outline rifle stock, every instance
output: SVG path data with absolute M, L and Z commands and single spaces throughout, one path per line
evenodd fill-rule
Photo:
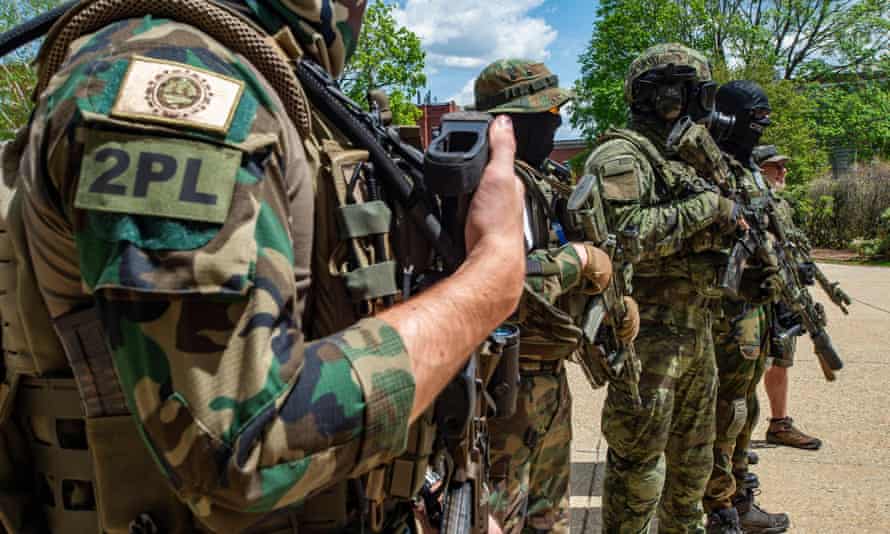
M 599 345 L 603 351 L 579 350 L 579 363 L 587 379 L 594 388 L 603 386 L 606 380 L 624 379 L 627 384 L 635 404 L 640 405 L 639 380 L 641 365 L 636 355 L 633 342 L 625 343 L 619 339 L 617 332 L 626 314 L 624 297 L 631 295 L 632 263 L 640 256 L 637 244 L 638 231 L 629 228 L 619 239 L 608 230 L 599 189 L 598 177 L 586 174 L 580 179 L 567 204 L 567 208 L 574 221 L 574 226 L 583 231 L 583 238 L 606 252 L 613 261 L 613 275 L 604 291 L 590 300 L 581 321 L 585 344 L 589 347 Z

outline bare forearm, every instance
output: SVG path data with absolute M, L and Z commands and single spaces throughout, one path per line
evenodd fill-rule
M 464 365 L 468 357 L 491 332 L 512 313 L 522 287 L 523 271 L 505 272 L 504 265 L 516 265 L 522 262 L 505 262 L 504 255 L 479 253 L 471 256 L 455 274 L 422 294 L 394 308 L 381 313 L 378 317 L 394 327 L 400 334 L 411 359 L 416 387 L 411 419 L 412 421 L 425 411 L 442 390 Z M 521 249 L 517 249 L 517 255 L 521 256 Z

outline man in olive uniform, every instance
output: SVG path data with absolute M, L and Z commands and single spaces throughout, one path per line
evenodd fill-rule
M 766 434 L 766 440 L 770 443 L 815 451 L 821 447 L 822 441 L 818 438 L 807 434 L 795 426 L 793 420 L 788 413 L 788 369 L 793 366 L 797 338 L 791 337 L 785 347 L 775 347 L 777 350 L 770 354 L 772 361 L 771 365 L 766 371 L 764 379 L 765 390 L 769 399 L 771 411 L 770 424 Z M 756 147 L 753 156 L 772 192 L 778 216 L 783 222 L 789 239 L 795 243 L 796 249 L 802 253 L 801 261 L 809 261 L 810 242 L 805 233 L 793 224 L 793 210 L 788 201 L 776 194 L 784 190 L 787 173 L 786 165 L 790 158 L 779 153 L 773 144 Z M 849 302 L 849 297 L 835 284 L 833 299 Z
M 398 294 L 392 262 L 357 267 L 351 258 L 317 255 L 335 242 L 388 233 L 393 217 L 378 201 L 360 213 L 336 204 L 363 153 L 351 150 L 322 124 L 293 75 L 291 59 L 310 58 L 332 77 L 338 76 L 358 40 L 365 3 L 336 0 L 247 1 L 240 10 L 225 3 L 195 0 L 81 2 L 50 34 L 40 54 L 37 109 L 28 128 L 4 153 L 4 190 L 17 177 L 17 192 L 2 202 L 4 271 L 3 336 L 7 374 L 2 388 L 5 477 L 0 519 L 7 531 L 96 532 L 190 532 L 199 524 L 202 531 L 295 532 L 360 530 L 370 518 L 390 533 L 412 521 L 410 496 L 398 510 L 377 497 L 389 491 L 358 477 L 404 452 L 411 422 L 419 418 L 479 343 L 516 308 L 524 283 L 522 188 L 513 171 L 515 140 L 508 117 L 491 126 L 491 160 L 470 208 L 466 230 L 467 259 L 455 274 L 414 299 L 371 316 L 361 313 L 377 296 Z M 364 179 L 349 202 L 370 196 Z
M 571 423 L 571 398 L 566 378 L 565 361 L 578 347 L 579 338 L 558 338 L 559 325 L 549 323 L 542 315 L 523 320 L 524 315 L 541 313 L 533 306 L 555 306 L 566 313 L 555 315 L 572 322 L 568 314 L 577 313 L 590 296 L 602 292 L 609 280 L 612 270 L 609 256 L 589 243 L 566 243 L 555 231 L 554 207 L 558 195 L 566 196 L 572 186 L 544 170 L 545 161 L 553 149 L 555 133 L 561 124 L 560 108 L 571 99 L 571 93 L 558 87 L 558 79 L 542 63 L 519 59 L 506 59 L 493 62 L 481 72 L 475 83 L 476 110 L 512 117 L 517 142 L 516 171 L 526 186 L 526 245 L 529 250 L 526 293 L 520 306 L 520 382 L 516 413 L 509 418 L 490 420 L 491 454 L 491 512 L 507 532 L 568 532 Z M 620 336 L 627 341 L 635 336 L 638 322 L 635 303 L 630 301 Z
M 635 231 L 643 254 L 634 270 L 633 295 L 640 305 L 641 329 L 636 345 L 642 367 L 639 388 L 642 404 L 637 406 L 627 385 L 611 381 L 602 416 L 602 428 L 608 444 L 603 501 L 603 531 L 608 532 L 646 533 L 657 507 L 661 532 L 701 532 L 703 528 L 702 498 L 713 461 L 714 407 L 717 379 L 711 330 L 712 312 L 720 298 L 716 288 L 720 236 L 736 229 L 737 218 L 734 202 L 710 190 L 696 186 L 702 180 L 691 163 L 668 151 L 665 142 L 678 121 L 686 116 L 695 121 L 712 111 L 714 90 L 709 62 L 701 53 L 678 44 L 660 44 L 645 51 L 631 64 L 623 91 L 631 112 L 628 128 L 608 130 L 586 163 L 586 172 L 600 176 L 608 220 L 616 233 Z
M 758 485 L 757 477 L 749 472 L 747 454 L 759 413 L 756 388 L 762 377 L 769 350 L 768 307 L 764 306 L 775 294 L 768 289 L 742 287 L 741 294 L 748 300 L 723 298 L 721 311 L 713 327 L 719 383 L 716 406 L 716 438 L 714 446 L 714 465 L 704 498 L 705 509 L 708 514 L 708 533 L 740 534 L 745 533 L 781 533 L 789 527 L 789 519 L 785 513 L 767 513 L 754 502 L 754 491 Z M 770 194 L 752 158 L 752 150 L 770 123 L 770 105 L 766 94 L 756 83 L 747 81 L 732 81 L 720 87 L 716 96 L 716 111 L 734 119 L 733 127 L 717 140 L 720 147 L 726 154 L 738 187 L 746 189 L 749 196 L 756 197 Z

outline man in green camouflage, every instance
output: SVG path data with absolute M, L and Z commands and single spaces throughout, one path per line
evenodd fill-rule
M 24 480 L 44 480 L 56 507 L 41 509 L 39 499 L 4 500 L 0 518 L 7 531 L 96 532 L 296 532 L 366 530 L 369 507 L 380 530 L 399 531 L 410 519 L 389 523 L 391 509 L 368 506 L 382 488 L 361 482 L 360 476 L 404 452 L 411 423 L 420 417 L 477 345 L 515 309 L 523 288 L 522 188 L 513 171 L 515 139 L 507 116 L 491 126 L 491 159 L 467 216 L 467 259 L 455 274 L 415 298 L 354 322 L 355 302 L 347 294 L 365 279 L 368 292 L 396 282 L 349 275 L 336 256 L 312 257 L 338 235 L 333 204 L 334 186 L 344 190 L 362 152 L 333 148 L 335 138 L 289 75 L 290 61 L 308 56 L 336 78 L 356 45 L 366 3 L 337 0 L 246 1 L 240 9 L 218 2 L 195 0 L 83 1 L 52 30 L 41 52 L 37 107 L 29 127 L 4 154 L 5 181 L 20 180 L 11 206 L 3 199 L 3 223 L 14 234 L 19 292 L 40 287 L 40 312 L 23 314 L 39 305 L 27 299 L 11 310 L 4 292 L 3 322 L 23 326 L 30 347 L 56 339 L 50 321 L 61 338 L 48 352 L 7 352 L 4 403 L 24 384 L 13 420 L 26 427 L 32 453 L 43 461 L 10 463 L 16 470 L 35 468 Z M 40 422 L 59 420 L 65 412 L 81 435 L 66 445 Z M 86 418 L 63 396 L 73 374 L 86 405 Z M 11 355 L 54 365 L 11 366 Z M 369 202 L 362 218 L 391 212 Z M 375 221 L 373 233 L 388 232 L 389 217 Z M 28 496 L 35 489 L 16 485 L 3 484 Z M 91 370 L 106 355 L 115 365 Z M 84 461 L 62 461 L 87 450 Z M 92 373 L 103 373 L 106 380 L 91 382 Z M 89 482 L 69 487 L 71 478 Z
M 637 233 L 642 257 L 634 267 L 633 296 L 640 304 L 641 330 L 636 345 L 642 369 L 639 385 L 641 405 L 637 405 L 627 384 L 610 382 L 602 416 L 602 428 L 608 444 L 603 500 L 603 532 L 646 533 L 657 507 L 660 532 L 703 532 L 703 517 L 701 501 L 713 462 L 714 412 L 717 378 L 711 327 L 720 294 L 716 289 L 718 265 L 724 260 L 722 236 L 735 230 L 738 219 L 734 202 L 700 185 L 702 179 L 691 162 L 666 149 L 668 136 L 681 118 L 702 119 L 712 110 L 714 93 L 709 62 L 701 53 L 678 44 L 663 44 L 648 49 L 632 62 L 623 89 L 631 112 L 628 128 L 607 130 L 586 163 L 586 172 L 600 176 L 608 220 L 615 233 Z
M 708 534 L 764 533 L 769 534 L 784 532 L 790 526 L 787 514 L 766 512 L 754 502 L 754 492 L 758 485 L 757 477 L 749 472 L 747 454 L 759 413 L 756 389 L 762 377 L 769 350 L 768 307 L 764 305 L 775 296 L 773 291 L 742 286 L 740 298 L 724 298 L 721 309 L 713 327 L 719 384 L 716 405 L 716 439 L 714 445 L 714 464 L 703 502 L 708 516 Z M 751 197 L 761 197 L 770 194 L 752 158 L 752 150 L 769 124 L 771 108 L 766 94 L 760 86 L 751 81 L 731 81 L 719 88 L 716 95 L 716 108 L 718 112 L 734 120 L 733 125 L 716 140 L 725 153 L 738 188 L 745 188 Z
M 571 398 L 566 378 L 565 359 L 578 348 L 580 340 L 577 336 L 559 337 L 561 330 L 557 317 L 572 326 L 572 316 L 578 316 L 590 295 L 602 292 L 609 280 L 612 270 L 609 256 L 589 243 L 567 242 L 554 215 L 558 197 L 571 192 L 571 184 L 544 169 L 553 147 L 555 134 L 561 123 L 560 108 L 571 100 L 571 93 L 558 87 L 558 79 L 543 63 L 518 59 L 505 59 L 494 62 L 482 71 L 475 82 L 476 110 L 511 117 L 517 142 L 516 171 L 526 186 L 526 246 L 529 250 L 526 293 L 520 305 L 520 382 L 516 413 L 512 417 L 492 420 L 489 424 L 491 440 L 491 512 L 507 532 L 568 532 L 571 423 Z M 625 341 L 635 337 L 638 321 L 635 304 L 631 301 L 620 335 Z M 557 313 L 542 313 L 540 306 L 555 308 Z
M 818 450 L 823 442 L 818 438 L 805 433 L 795 426 L 787 411 L 788 403 L 788 369 L 793 366 L 796 346 L 796 338 L 792 337 L 782 346 L 775 344 L 771 355 L 771 364 L 765 374 L 764 383 L 771 409 L 770 424 L 766 434 L 766 440 L 770 443 L 809 450 Z M 756 147 L 753 156 L 771 190 L 777 215 L 786 229 L 787 236 L 796 245 L 795 250 L 802 252 L 800 261 L 809 262 L 810 243 L 806 234 L 793 223 L 793 210 L 787 200 L 776 194 L 784 190 L 787 171 L 786 165 L 790 158 L 779 153 L 773 144 Z M 849 302 L 849 298 L 836 284 L 833 289 L 836 294 L 834 298 Z M 782 309 L 777 309 L 777 316 L 782 315 Z

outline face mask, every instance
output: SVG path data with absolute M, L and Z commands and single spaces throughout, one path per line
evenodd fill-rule
M 555 134 L 562 123 L 561 115 L 549 112 L 529 114 L 511 114 L 517 145 L 516 157 L 534 167 L 538 169 L 553 151 Z
M 771 123 L 769 117 L 770 105 L 766 94 L 760 86 L 753 82 L 747 81 L 731 81 L 718 89 L 716 101 L 717 111 L 725 116 L 734 118 L 734 123 L 729 127 L 729 121 L 724 122 L 718 143 L 728 152 L 732 153 L 741 162 L 747 164 L 750 159 L 753 148 L 758 144 L 765 130 Z

